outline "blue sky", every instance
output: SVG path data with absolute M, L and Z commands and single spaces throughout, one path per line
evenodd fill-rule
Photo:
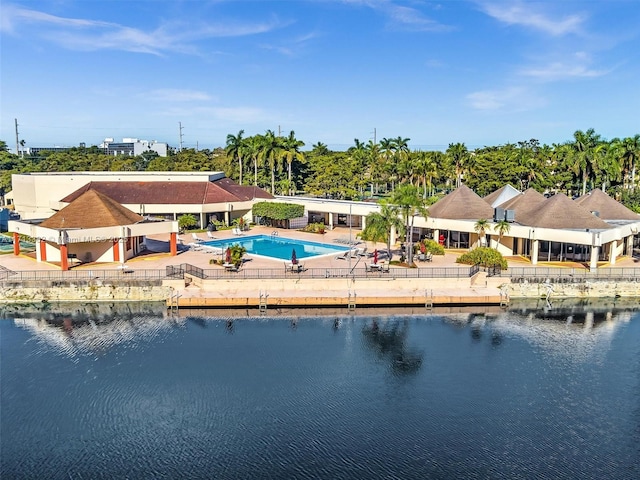
M 569 140 L 575 130 L 592 128 L 607 139 L 640 133 L 640 1 L 550 1 L 292 0 L 288 1 L 200 0 L 59 0 L 1 1 L 0 6 L 0 98 L 1 122 L 0 139 L 15 146 L 14 118 L 18 119 L 20 135 L 31 146 L 98 144 L 106 137 L 135 137 L 178 145 L 181 121 L 184 147 L 210 148 L 224 145 L 227 134 L 245 130 L 245 137 L 270 130 L 287 134 L 291 130 L 309 146 L 320 141 L 335 149 L 347 149 L 356 137 L 362 141 L 393 137 L 410 138 L 411 149 L 444 149 L 450 143 L 463 142 L 470 148 L 535 138 L 547 144 Z

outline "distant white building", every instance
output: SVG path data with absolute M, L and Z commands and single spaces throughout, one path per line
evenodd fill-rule
M 123 138 L 121 142 L 115 142 L 113 138 L 106 138 L 103 143 L 98 146 L 103 149 L 104 149 L 105 153 L 111 155 L 122 155 L 137 156 L 150 151 L 156 152 L 160 156 L 167 157 L 168 145 L 154 140 L 150 141 L 146 140 L 142 140 L 135 138 Z

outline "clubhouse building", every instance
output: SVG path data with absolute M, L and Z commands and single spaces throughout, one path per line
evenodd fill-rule
M 60 261 L 64 269 L 63 257 L 70 253 L 89 261 L 124 261 L 143 250 L 145 234 L 171 233 L 171 253 L 176 254 L 177 217 L 193 213 L 202 229 L 212 220 L 231 224 L 234 219 L 254 220 L 251 210 L 254 203 L 265 200 L 305 205 L 304 217 L 290 224 L 300 227 L 312 222 L 323 222 L 330 228 L 366 228 L 366 215 L 380 210 L 379 204 L 304 197 L 273 196 L 258 187 L 238 185 L 221 172 L 76 172 L 72 173 L 38 173 L 13 175 L 12 201 L 22 220 L 9 222 L 9 231 L 36 238 L 38 261 Z M 495 248 L 506 256 L 520 256 L 530 259 L 532 265 L 542 262 L 582 262 L 594 271 L 603 262 L 614 266 L 618 257 L 631 256 L 639 244 L 640 216 L 598 189 L 574 200 L 560 194 L 547 197 L 531 189 L 521 192 L 508 185 L 483 198 L 463 185 L 430 206 L 428 217 L 416 216 L 414 220 L 414 240 L 429 238 L 436 240 L 446 248 L 463 250 L 485 245 Z M 489 221 L 483 237 L 476 232 L 476 222 L 481 219 Z M 508 229 L 499 234 L 494 226 L 501 221 L 508 223 Z M 391 231 L 392 244 L 396 242 L 396 232 Z M 76 239 L 81 231 L 86 242 Z M 93 236 L 90 229 L 98 229 Z

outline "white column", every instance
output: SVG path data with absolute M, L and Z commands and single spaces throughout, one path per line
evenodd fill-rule
M 618 244 L 617 240 L 613 240 L 609 245 L 609 261 L 610 265 L 615 265 L 617 257 L 617 253 L 618 247 L 617 249 Z
M 328 215 L 329 221 L 329 229 L 332 230 L 334 226 L 334 214 L 331 212 L 330 211 Z
M 590 263 L 590 270 L 594 271 L 597 269 L 597 265 L 599 254 L 599 247 L 597 246 L 592 246 L 591 250 Z
M 366 227 L 366 217 L 367 216 L 363 215 L 361 217 L 361 227 L 362 231 L 364 231 Z
M 396 226 L 392 226 L 390 230 L 390 243 L 393 247 L 397 241 L 397 233 L 395 227 Z
M 531 261 L 532 265 L 536 265 L 538 262 L 539 246 L 539 242 L 538 240 L 534 240 L 532 241 L 531 250 Z
M 202 211 L 200 214 L 200 228 L 206 228 L 205 221 L 205 215 Z

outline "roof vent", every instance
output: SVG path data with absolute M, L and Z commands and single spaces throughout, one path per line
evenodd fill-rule
M 513 223 L 515 220 L 515 210 L 509 210 L 509 209 L 505 211 L 505 220 L 508 222 Z
M 591 213 L 597 217 L 601 216 L 600 215 L 600 212 L 598 211 L 592 211 Z

